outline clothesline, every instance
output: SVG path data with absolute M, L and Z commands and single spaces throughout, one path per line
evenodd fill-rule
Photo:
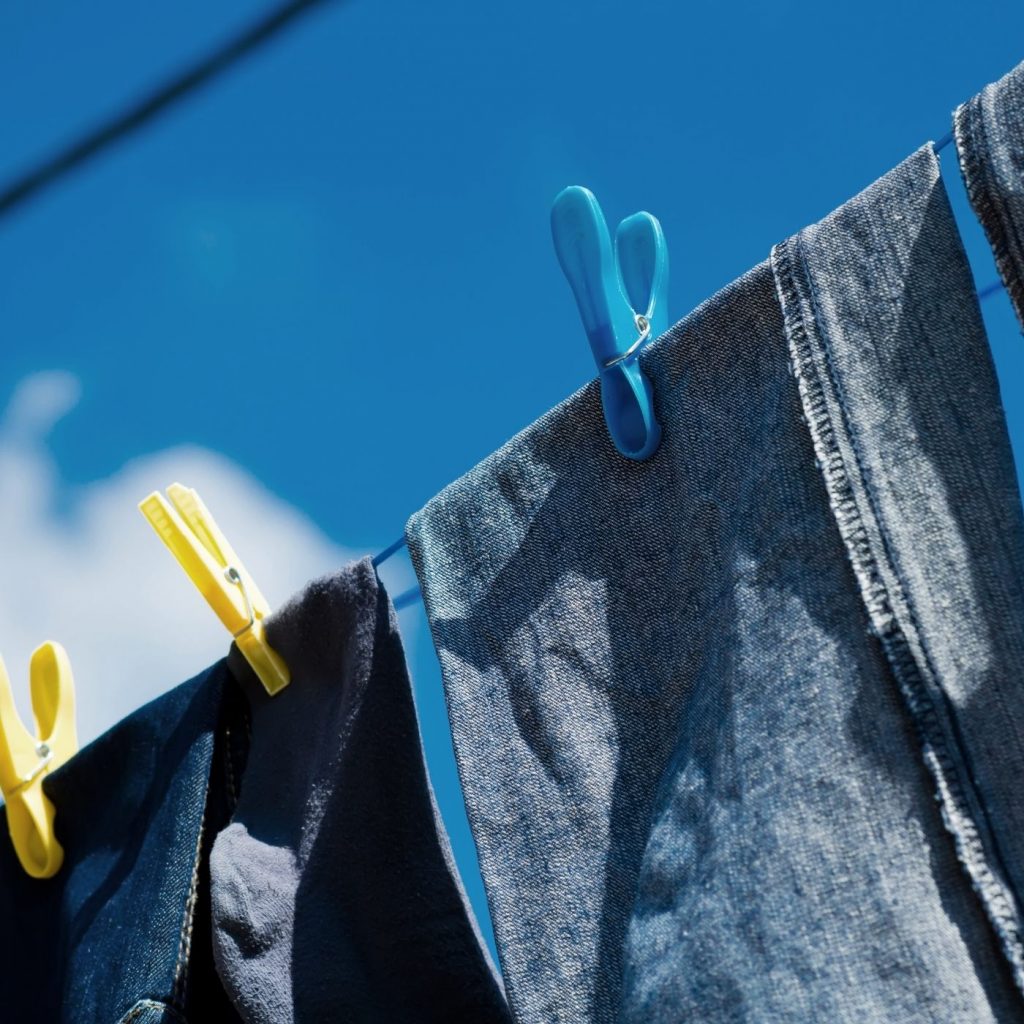
M 400 610 L 414 603 L 422 597 L 420 587 L 417 585 L 399 594 L 392 600 L 396 610 Z M 385 561 L 407 544 L 404 535 L 392 543 L 372 559 L 372 565 L 376 569 Z

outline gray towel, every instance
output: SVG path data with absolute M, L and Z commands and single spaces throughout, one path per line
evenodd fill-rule
M 238 804 L 230 824 L 217 836 L 210 856 L 214 953 L 221 978 L 241 1016 L 251 1024 L 337 1020 L 349 1022 L 508 1021 L 502 987 L 486 954 L 458 877 L 427 777 L 407 669 L 393 610 L 368 558 L 313 583 L 267 621 L 267 636 L 291 668 L 292 684 L 275 698 L 269 698 L 235 648 L 228 662 L 247 695 L 251 710 L 251 741 Z

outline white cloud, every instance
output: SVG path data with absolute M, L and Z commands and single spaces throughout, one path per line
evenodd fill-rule
M 31 651 L 44 640 L 58 640 L 68 651 L 75 678 L 80 736 L 83 745 L 130 711 L 192 675 L 226 653 L 229 643 L 227 633 L 136 508 L 142 497 L 177 480 L 197 489 L 274 608 L 307 581 L 339 566 L 357 554 L 333 544 L 306 516 L 264 488 L 239 466 L 217 453 L 195 446 L 183 446 L 137 458 L 107 478 L 74 488 L 64 483 L 45 441 L 47 432 L 78 402 L 79 382 L 70 373 L 50 372 L 34 375 L 21 383 L 0 425 L 0 647 L 23 715 L 28 718 L 28 661 Z

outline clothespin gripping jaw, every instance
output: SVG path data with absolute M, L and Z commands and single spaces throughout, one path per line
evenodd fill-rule
M 607 427 L 618 450 L 631 459 L 642 460 L 652 456 L 660 441 L 660 427 L 654 416 L 652 388 L 636 360 L 642 344 L 667 325 L 666 295 L 668 274 L 667 247 L 658 221 L 648 213 L 638 213 L 620 223 L 614 249 L 602 210 L 592 192 L 580 186 L 571 186 L 557 195 L 550 215 L 556 255 L 574 293 L 601 379 L 602 399 Z
M 288 667 L 266 640 L 263 623 L 270 610 L 266 600 L 195 490 L 174 483 L 167 490 L 168 498 L 155 491 L 139 504 L 140 510 L 169 549 L 225 627 L 269 694 L 274 695 L 288 685 L 290 678 Z
M 55 808 L 41 787 L 45 776 L 71 758 L 78 750 L 73 679 L 69 660 L 61 644 L 48 642 L 35 649 L 30 662 L 30 692 L 36 732 L 31 735 L 19 716 L 6 668 L 0 658 L 0 789 L 4 796 L 8 828 L 19 862 L 31 877 L 41 879 L 52 877 L 63 863 L 63 850 L 55 835 Z

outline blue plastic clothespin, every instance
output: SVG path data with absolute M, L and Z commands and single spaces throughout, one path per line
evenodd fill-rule
M 619 452 L 634 460 L 648 459 L 657 449 L 662 431 L 654 415 L 652 387 L 641 371 L 637 358 L 642 343 L 667 329 L 668 254 L 664 235 L 657 219 L 644 211 L 625 218 L 617 227 L 614 254 L 606 221 L 594 194 L 580 186 L 569 186 L 556 197 L 551 214 L 552 231 L 558 260 L 574 293 L 601 378 L 602 399 L 607 427 Z

